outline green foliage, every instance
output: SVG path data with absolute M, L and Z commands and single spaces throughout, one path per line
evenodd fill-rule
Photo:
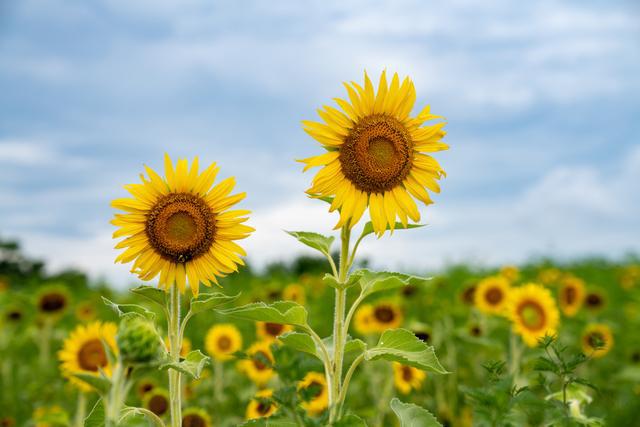
M 192 379 L 199 379 L 203 370 L 210 362 L 210 358 L 198 350 L 190 352 L 182 361 L 165 363 L 160 366 L 160 369 L 174 369 L 186 375 Z
M 154 323 L 146 318 L 139 316 L 128 316 L 122 318 L 118 331 L 116 339 L 122 360 L 128 364 L 149 364 L 160 361 L 166 351 L 162 341 L 156 330 Z
M 285 324 L 289 324 L 303 327 L 307 327 L 307 319 L 308 313 L 304 307 L 294 302 L 288 301 L 280 301 L 270 304 L 266 304 L 262 302 L 254 303 L 239 307 L 219 311 L 224 315 L 239 319 L 257 321 Z
M 427 345 L 416 337 L 413 333 L 405 329 L 386 330 L 382 335 L 378 343 L 375 347 L 366 350 L 365 355 L 365 360 L 375 360 L 382 359 L 397 362 L 420 369 L 443 374 L 448 373 L 442 366 L 436 356 L 433 348 Z
M 305 245 L 310 247 L 319 251 L 326 256 L 330 257 L 330 252 L 332 244 L 336 237 L 330 236 L 325 236 L 318 233 L 311 232 L 297 231 L 287 231 L 288 234 L 292 236 Z
M 401 427 L 442 427 L 442 424 L 437 421 L 437 420 L 429 411 L 414 404 L 409 403 L 405 403 L 396 398 L 391 400 L 390 405 L 393 411 L 399 419 Z

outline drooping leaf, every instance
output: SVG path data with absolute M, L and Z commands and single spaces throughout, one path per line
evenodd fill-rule
M 376 346 L 365 351 L 365 360 L 376 360 L 380 359 L 397 362 L 423 370 L 444 374 L 448 373 L 442 366 L 436 356 L 433 347 L 429 346 L 419 339 L 411 332 L 405 329 L 392 329 L 384 332 Z
M 166 306 L 166 297 L 167 293 L 161 289 L 151 286 L 142 285 L 136 288 L 130 290 L 131 292 L 141 296 L 158 305 L 164 309 Z
M 106 425 L 105 418 L 105 412 L 103 400 L 99 398 L 88 415 L 84 420 L 84 427 L 103 427 Z
M 398 288 L 410 285 L 416 285 L 424 283 L 430 280 L 430 278 L 426 278 L 392 272 L 375 272 L 365 269 L 355 271 L 353 274 L 357 274 L 360 276 L 359 281 L 362 293 L 365 297 L 374 293 Z
M 152 412 L 144 408 L 132 407 L 124 407 L 120 413 L 119 425 L 128 425 L 123 423 L 127 418 L 137 416 L 145 416 L 150 422 L 157 427 L 165 427 L 164 422 L 156 415 Z
M 190 310 L 192 314 L 197 314 L 201 312 L 207 311 L 222 305 L 226 304 L 235 300 L 240 296 L 240 294 L 234 295 L 227 295 L 220 293 L 204 293 L 191 300 Z
M 278 337 L 278 340 L 282 342 L 284 345 L 288 346 L 297 351 L 303 352 L 311 355 L 321 360 L 316 344 L 313 339 L 309 334 L 297 332 L 288 332 Z
M 327 274 L 323 277 L 323 281 L 329 286 L 335 289 L 347 289 L 357 284 L 360 280 L 364 270 L 357 270 L 350 274 L 346 282 L 347 283 L 343 283 L 339 282 L 337 278 L 332 274 Z
M 348 336 L 348 339 L 345 345 L 344 350 L 344 354 L 348 354 L 354 352 L 362 353 L 366 350 L 367 346 L 365 342 L 359 339 L 350 339 Z
M 409 403 L 405 403 L 396 398 L 393 398 L 390 403 L 391 408 L 396 415 L 400 422 L 400 427 L 442 427 L 442 424 L 429 411 L 414 404 Z
M 279 301 L 271 304 L 267 304 L 263 302 L 258 302 L 235 308 L 219 311 L 221 314 L 228 315 L 235 318 L 247 320 L 296 325 L 303 327 L 307 327 L 307 319 L 308 313 L 304 307 L 292 301 Z
M 179 362 L 174 362 L 166 363 L 160 366 L 160 369 L 175 369 L 185 374 L 194 379 L 199 379 L 204 367 L 210 362 L 210 358 L 197 350 L 189 352 L 185 359 Z
M 73 376 L 82 381 L 93 387 L 98 393 L 102 395 L 106 395 L 109 391 L 111 387 L 111 381 L 107 378 L 100 376 L 84 373 L 79 372 L 75 373 L 72 373 Z
M 332 425 L 335 427 L 367 427 L 367 423 L 361 418 L 354 414 L 348 414 L 340 419 L 340 420 Z
M 119 317 L 130 316 L 142 316 L 150 320 L 155 320 L 155 313 L 139 305 L 135 304 L 119 304 L 115 303 L 104 297 L 102 297 L 103 302 L 115 312 Z
M 317 250 L 327 256 L 330 254 L 330 249 L 335 237 L 331 236 L 325 236 L 321 234 L 312 232 L 297 231 L 285 231 L 292 236 L 305 245 Z

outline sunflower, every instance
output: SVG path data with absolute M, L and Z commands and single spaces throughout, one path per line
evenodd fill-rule
M 561 272 L 556 268 L 547 268 L 541 271 L 540 271 L 538 275 L 538 279 L 542 284 L 546 285 L 550 285 L 555 283 L 559 280 L 561 276 Z
M 292 331 L 294 328 L 290 325 L 268 322 L 256 322 L 256 326 L 257 334 L 258 338 L 268 342 L 273 342 L 281 335 L 288 332 Z
M 271 351 L 269 342 L 259 341 L 250 346 L 247 351 L 248 359 L 241 360 L 238 365 L 241 371 L 242 371 L 253 381 L 259 385 L 265 385 L 274 374 L 272 367 L 275 360 Z
M 66 310 L 69 305 L 70 298 L 67 290 L 63 286 L 51 285 L 41 289 L 37 297 L 37 306 L 38 312 L 48 317 L 56 317 L 62 315 Z
M 61 363 L 60 368 L 63 374 L 67 378 L 81 390 L 87 392 L 93 390 L 90 385 L 73 376 L 74 372 L 99 376 L 101 371 L 110 376 L 111 368 L 103 343 L 107 344 L 113 352 L 117 353 L 116 338 L 117 327 L 114 323 L 97 321 L 86 325 L 78 325 L 64 342 L 62 350 L 57 354 Z
M 475 295 L 477 288 L 477 284 L 474 283 L 464 288 L 460 294 L 460 300 L 466 305 L 470 306 L 474 305 L 475 299 Z
M 585 354 L 598 358 L 602 357 L 610 351 L 614 342 L 611 330 L 608 325 L 596 323 L 588 325 L 582 335 L 582 347 Z
M 579 278 L 570 275 L 565 277 L 562 279 L 558 297 L 560 307 L 562 311 L 566 316 L 571 317 L 575 315 L 582 305 L 585 293 L 585 289 L 584 282 Z
M 605 303 L 605 297 L 603 293 L 597 290 L 594 290 L 587 293 L 584 298 L 584 304 L 586 308 L 590 310 L 595 312 L 599 311 L 604 307 Z
M 393 362 L 394 382 L 395 387 L 403 394 L 407 394 L 413 390 L 417 390 L 421 388 L 425 378 L 426 378 L 426 373 L 422 370 L 395 362 Z
M 82 302 L 76 306 L 75 311 L 75 315 L 78 320 L 85 322 L 91 321 L 96 318 L 96 311 L 94 305 L 90 302 Z
M 319 414 L 328 407 L 328 388 L 324 374 L 317 372 L 308 372 L 298 385 L 298 391 L 304 390 L 304 394 L 307 399 L 302 403 L 302 407 L 311 414 L 315 415 Z
M 373 321 L 372 316 L 373 310 L 373 306 L 369 304 L 361 304 L 357 309 L 354 316 L 354 327 L 357 332 L 363 335 L 366 335 L 374 332 Z
M 17 325 L 21 322 L 25 315 L 23 309 L 18 305 L 11 305 L 2 313 L 3 322 L 0 324 Z
M 402 325 L 404 316 L 402 311 L 397 304 L 390 302 L 386 302 L 378 302 L 372 307 L 371 316 L 371 327 L 376 332 L 383 332 L 388 329 L 392 329 L 397 328 Z
M 211 356 L 220 361 L 223 361 L 231 359 L 233 354 L 242 349 L 242 336 L 239 330 L 232 324 L 217 324 L 209 329 L 205 338 L 205 349 Z
M 156 415 L 161 417 L 169 412 L 170 403 L 170 399 L 168 391 L 162 388 L 158 387 L 153 387 L 149 392 L 144 395 L 143 402 L 143 407 L 150 411 Z
M 148 393 L 157 387 L 157 382 L 153 378 L 145 377 L 137 381 L 136 387 L 136 391 L 138 395 L 141 399 Z
M 510 285 L 508 280 L 502 276 L 491 276 L 480 281 L 477 286 L 474 293 L 474 303 L 479 310 L 485 313 L 490 314 L 503 315 L 507 306 L 508 296 L 510 289 Z
M 34 410 L 33 417 L 35 427 L 51 427 L 63 425 L 70 425 L 68 415 L 64 409 L 56 404 L 51 406 L 40 407 Z
M 306 299 L 305 291 L 304 287 L 298 284 L 291 284 L 284 288 L 283 293 L 283 299 L 288 301 L 292 301 L 297 303 L 301 305 L 305 305 Z
M 249 403 L 246 410 L 246 419 L 249 420 L 261 418 L 265 417 L 269 417 L 275 413 L 278 408 L 274 401 L 270 399 L 273 394 L 273 390 L 269 389 L 264 389 L 257 392 L 254 398 Z
M 210 416 L 202 409 L 193 407 L 184 410 L 182 417 L 182 427 L 209 427 L 212 425 Z
M 546 335 L 555 335 L 559 320 L 559 313 L 554 300 L 550 291 L 541 285 L 530 283 L 520 287 L 514 288 L 509 292 L 509 299 L 507 309 L 514 331 L 520 335 L 528 346 L 532 347 L 536 345 L 538 340 Z
M 125 211 L 125 214 L 116 214 L 111 223 L 120 228 L 113 234 L 114 238 L 127 237 L 116 245 L 117 249 L 127 249 L 116 258 L 116 262 L 127 263 L 134 261 L 132 270 L 141 280 L 148 281 L 159 275 L 159 286 L 167 291 L 176 282 L 181 292 L 185 291 L 187 280 L 194 296 L 198 294 L 200 281 L 207 286 L 218 283 L 217 278 L 238 270 L 238 265 L 244 264 L 239 255 L 246 256 L 245 251 L 233 241 L 246 238 L 254 229 L 243 224 L 249 211 L 243 210 L 227 210 L 245 197 L 245 193 L 229 195 L 235 184 L 234 178 L 228 178 L 211 188 L 219 168 L 214 163 L 201 173 L 198 170 L 198 157 L 194 160 L 190 169 L 186 159 L 178 160 L 175 169 L 169 156 L 165 155 L 165 179 L 147 166 L 148 179 L 141 174 L 142 183 L 124 186 L 134 197 L 114 200 L 111 207 Z
M 366 71 L 364 77 L 364 88 L 354 82 L 344 84 L 351 102 L 334 98 L 343 111 L 327 106 L 317 112 L 324 123 L 303 120 L 304 130 L 328 151 L 324 154 L 301 160 L 305 165 L 304 171 L 317 166 L 323 167 L 313 179 L 312 187 L 306 192 L 313 197 L 333 198 L 329 211 L 340 210 L 340 218 L 336 228 L 346 225 L 353 228 L 368 207 L 374 231 L 381 236 L 388 227 L 393 231 L 397 216 L 405 227 L 409 218 L 416 222 L 420 220 L 420 214 L 412 197 L 428 205 L 433 203 L 426 189 L 436 193 L 440 191 L 437 181 L 446 174 L 434 158 L 427 154 L 447 149 L 447 145 L 439 141 L 446 135 L 442 129 L 445 123 L 423 126 L 426 121 L 442 118 L 431 114 L 428 105 L 415 117 L 410 117 L 416 98 L 414 85 L 407 76 L 401 84 L 396 72 L 388 86 L 384 70 L 376 94 Z
M 520 277 L 520 273 L 519 269 L 515 266 L 511 265 L 505 265 L 507 266 L 503 266 L 500 270 L 500 275 L 505 278 L 512 284 L 516 282 L 519 278 Z

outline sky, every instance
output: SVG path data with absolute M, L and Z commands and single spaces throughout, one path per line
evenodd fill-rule
M 258 268 L 308 252 L 282 230 L 307 230 L 327 233 L 337 220 L 324 203 L 305 197 L 313 173 L 303 173 L 297 159 L 321 153 L 323 149 L 301 130 L 300 120 L 317 118 L 316 109 L 345 94 L 341 81 L 361 81 L 365 69 L 375 77 L 384 69 L 412 77 L 417 90 L 416 109 L 430 104 L 432 112 L 446 117 L 450 150 L 435 155 L 448 173 L 434 204 L 421 210 L 426 227 L 367 241 L 360 251 L 375 267 L 416 271 L 437 269 L 461 261 L 489 267 L 547 256 L 570 259 L 594 255 L 617 257 L 640 249 L 640 6 L 632 1 L 404 1 L 253 1 L 219 2 L 208 0 L 68 1 L 0 0 L 0 237 L 19 239 L 28 255 L 46 260 L 52 271 L 74 266 L 122 287 L 134 280 L 127 266 L 114 264 L 110 200 L 127 195 L 122 185 L 137 181 L 144 164 L 160 170 L 165 151 L 175 158 L 199 156 L 201 163 L 219 162 L 222 177 L 237 176 L 237 190 L 248 194 L 243 206 L 253 211 L 250 223 L 257 231 L 244 243 L 250 263 Z

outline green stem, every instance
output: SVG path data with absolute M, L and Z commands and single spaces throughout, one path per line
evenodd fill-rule
M 84 427 L 84 420 L 86 416 L 86 394 L 79 390 L 78 394 L 74 424 L 75 427 Z
M 218 360 L 214 360 L 214 401 L 218 401 L 218 402 L 222 401 L 224 396 L 223 393 L 224 388 L 223 384 L 224 380 L 223 363 Z
M 48 317 L 43 319 L 44 323 L 41 331 L 40 342 L 40 364 L 43 369 L 46 369 L 49 362 L 50 356 L 51 338 L 53 327 L 53 320 Z
M 177 282 L 171 286 L 170 295 L 168 329 L 170 348 L 170 357 L 173 363 L 180 363 L 181 338 L 180 333 L 180 292 L 177 287 Z M 181 405 L 182 390 L 181 387 L 181 373 L 175 369 L 168 369 L 169 382 L 171 427 L 181 427 L 182 422 Z
M 336 289 L 333 341 L 334 352 L 333 371 L 330 375 L 332 377 L 330 382 L 331 386 L 329 400 L 330 409 L 329 424 L 334 423 L 338 418 L 338 412 L 341 405 L 340 398 L 342 386 L 342 379 L 344 348 L 346 341 L 345 319 L 346 303 L 346 289 L 340 288 Z M 350 234 L 349 223 L 341 229 L 341 247 L 338 282 L 342 284 L 347 282 L 349 266 L 349 244 Z
M 509 373 L 513 377 L 512 384 L 517 386 L 519 378 L 519 369 L 520 361 L 522 354 L 522 349 L 519 344 L 518 337 L 513 331 L 510 331 L 510 340 L 509 344 L 510 348 L 510 360 Z
M 120 418 L 120 412 L 123 406 L 126 395 L 127 385 L 125 368 L 120 360 L 114 365 L 114 367 L 111 379 L 112 383 L 107 400 L 105 403 L 106 408 L 105 421 L 107 426 L 117 426 Z
M 384 427 L 384 417 L 388 411 L 389 403 L 390 398 L 393 391 L 393 373 L 388 373 L 388 371 L 383 380 L 384 382 L 384 387 L 379 399 L 377 403 L 377 412 L 375 421 L 374 426 Z
M 350 382 L 354 372 L 362 361 L 364 360 L 365 354 L 363 353 L 354 360 L 346 373 L 338 399 L 339 404 L 338 411 L 338 417 L 341 418 L 343 411 L 344 403 Z

